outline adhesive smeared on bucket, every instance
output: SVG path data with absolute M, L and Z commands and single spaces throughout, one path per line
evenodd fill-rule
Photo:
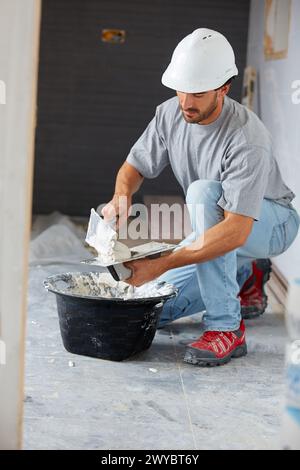
M 91 273 L 67 273 L 57 276 L 52 276 L 47 279 L 44 284 L 47 290 L 57 293 L 72 295 L 81 297 L 85 297 L 115 299 L 136 299 L 140 298 L 144 299 L 151 298 L 160 297 L 174 293 L 174 286 L 163 282 L 150 282 L 139 287 L 135 287 L 121 281 L 115 281 L 110 274 L 90 272 Z
M 167 283 L 154 281 L 138 288 L 133 287 L 123 282 L 114 281 L 111 276 L 103 273 L 85 273 L 67 273 L 50 277 L 43 282 L 47 290 L 56 294 L 57 306 L 61 333 L 64 345 L 67 351 L 77 354 L 118 361 L 126 359 L 137 353 L 149 348 L 152 343 L 164 302 L 177 295 L 177 291 L 175 287 Z

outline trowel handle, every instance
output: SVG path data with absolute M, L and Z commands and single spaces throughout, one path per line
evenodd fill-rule
M 123 263 L 113 265 L 109 266 L 108 265 L 108 269 L 113 278 L 117 281 L 124 281 L 129 278 L 131 277 L 132 273 L 131 269 L 125 267 Z

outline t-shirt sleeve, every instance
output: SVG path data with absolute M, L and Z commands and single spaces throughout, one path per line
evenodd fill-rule
M 149 124 L 144 132 L 131 149 L 126 161 L 133 166 L 146 178 L 156 178 L 169 163 L 169 157 L 165 141 L 159 129 L 157 111 L 155 116 Z
M 247 145 L 238 145 L 225 158 L 224 170 L 221 175 L 222 195 L 217 204 L 227 211 L 250 217 L 256 220 L 259 220 L 262 204 L 266 189 L 270 167 L 270 161 L 267 151 L 262 147 Z

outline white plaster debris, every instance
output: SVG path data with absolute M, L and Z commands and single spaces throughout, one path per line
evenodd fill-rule
M 152 281 L 139 287 L 132 286 L 122 281 L 116 281 L 107 273 L 83 273 L 67 273 L 49 277 L 44 284 L 47 289 L 58 293 L 69 294 L 82 297 L 96 297 L 116 299 L 115 298 L 126 300 L 140 298 L 144 298 L 159 297 L 168 295 L 174 292 L 174 287 L 167 283 Z
M 75 367 L 75 363 L 73 361 L 69 361 L 68 365 L 70 366 L 68 367 Z
M 127 246 L 117 240 L 117 233 L 110 225 L 103 221 L 97 212 L 92 208 L 86 238 L 86 242 L 97 251 L 99 261 L 103 263 L 112 263 L 130 258 L 131 252 Z
M 157 373 L 158 371 L 158 370 L 153 368 L 149 368 L 149 371 L 153 373 Z
M 44 265 L 53 264 L 74 263 L 78 264 L 79 260 L 84 259 L 90 256 L 89 250 L 84 247 L 84 239 L 85 235 L 84 230 L 79 229 L 69 218 L 57 213 L 47 216 L 40 216 L 35 219 L 33 235 L 30 244 L 30 265 L 39 267 L 40 270 Z

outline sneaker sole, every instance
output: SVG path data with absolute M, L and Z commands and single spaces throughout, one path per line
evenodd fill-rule
M 269 281 L 272 270 L 272 262 L 269 260 L 262 260 L 259 264 L 265 271 L 263 278 L 263 289 L 262 287 L 263 295 L 263 305 L 262 309 L 258 309 L 255 307 L 242 307 L 241 310 L 241 315 L 243 319 L 248 320 L 254 319 L 260 317 L 265 311 L 267 307 L 268 303 L 268 298 L 265 292 L 265 286 L 268 281 Z
M 212 367 L 221 366 L 226 364 L 231 361 L 231 359 L 239 358 L 247 355 L 247 346 L 248 345 L 244 344 L 233 351 L 222 359 L 212 358 L 203 358 L 197 357 L 197 349 L 190 348 L 185 352 L 184 362 L 190 364 L 202 367 Z
M 244 320 L 249 320 L 257 318 L 261 316 L 265 311 L 268 305 L 268 298 L 265 294 L 264 302 L 263 300 L 263 305 L 262 309 L 258 309 L 255 307 L 242 307 L 241 310 L 241 315 Z

